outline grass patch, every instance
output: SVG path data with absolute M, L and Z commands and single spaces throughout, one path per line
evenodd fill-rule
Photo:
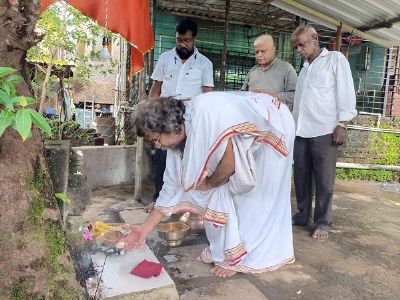
M 26 289 L 27 288 L 22 285 L 24 284 L 14 284 L 10 289 L 9 294 L 11 299 L 14 300 L 24 300 L 28 299 L 28 294 Z
M 351 169 L 347 169 L 339 168 L 337 169 L 336 170 L 336 178 L 344 180 L 368 180 L 372 181 L 385 182 L 394 181 L 395 177 L 394 172 L 390 171 L 380 170 L 369 170 Z

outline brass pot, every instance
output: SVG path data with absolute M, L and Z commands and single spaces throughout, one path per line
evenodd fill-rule
M 158 235 L 163 241 L 167 245 L 172 247 L 179 246 L 186 235 L 189 229 L 189 225 L 179 222 L 167 222 L 163 223 L 158 224 Z
M 204 224 L 203 217 L 202 215 L 194 214 L 189 213 L 191 212 L 186 212 L 180 217 L 179 221 L 188 225 L 189 227 L 189 232 L 187 232 L 191 235 L 196 235 L 204 231 Z

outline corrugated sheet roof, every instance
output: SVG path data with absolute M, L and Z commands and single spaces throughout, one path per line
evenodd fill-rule
M 335 26 L 326 22 L 326 18 L 317 16 L 310 11 L 301 7 L 302 6 L 311 9 L 331 18 L 349 25 L 354 28 L 354 33 L 357 29 L 375 38 L 382 40 L 386 46 L 396 46 L 400 45 L 400 2 L 397 0 L 306 0 L 275 0 L 272 4 L 283 9 L 285 9 L 300 16 L 329 27 L 334 28 Z
M 344 31 L 360 34 L 365 38 L 387 47 L 400 45 L 400 6 L 399 0 L 299 0 L 277 0 L 273 1 L 263 0 L 230 0 L 230 23 L 248 26 L 264 28 L 271 32 L 284 31 L 289 32 L 294 30 L 296 15 L 333 29 L 336 27 L 336 23 L 342 22 L 349 26 L 344 26 Z M 180 16 L 189 16 L 212 21 L 224 22 L 226 0 L 157 0 L 157 10 Z

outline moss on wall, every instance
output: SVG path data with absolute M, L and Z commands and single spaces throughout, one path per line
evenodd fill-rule
M 30 243 L 27 238 L 32 239 L 32 236 L 38 246 L 44 252 L 37 254 L 39 250 L 31 249 L 36 252 L 34 258 L 27 258 L 23 261 L 28 265 L 21 265 L 21 274 L 26 267 L 42 275 L 44 286 L 39 292 L 34 290 L 35 276 L 22 276 L 10 286 L 8 292 L 10 299 L 16 300 L 29 299 L 84 299 L 82 291 L 75 281 L 75 272 L 71 264 L 65 263 L 67 244 L 64 231 L 63 230 L 59 218 L 51 218 L 45 217 L 45 210 L 49 208 L 54 210 L 58 209 L 56 201 L 53 197 L 46 194 L 47 178 L 45 173 L 40 164 L 36 164 L 33 177 L 28 184 L 29 193 L 32 199 L 30 207 L 26 215 L 26 219 L 19 227 L 18 231 L 21 238 L 25 238 L 25 244 Z M 59 214 L 55 211 L 55 215 Z

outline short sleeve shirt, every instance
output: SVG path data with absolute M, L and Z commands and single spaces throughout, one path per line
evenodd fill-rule
M 194 53 L 183 63 L 177 54 L 175 48 L 161 54 L 151 77 L 153 80 L 162 81 L 161 92 L 161 97 L 166 97 L 173 96 L 179 99 L 191 98 L 202 93 L 202 86 L 214 87 L 213 72 L 213 66 L 210 60 L 200 53 L 198 52 L 197 48 L 194 49 Z

